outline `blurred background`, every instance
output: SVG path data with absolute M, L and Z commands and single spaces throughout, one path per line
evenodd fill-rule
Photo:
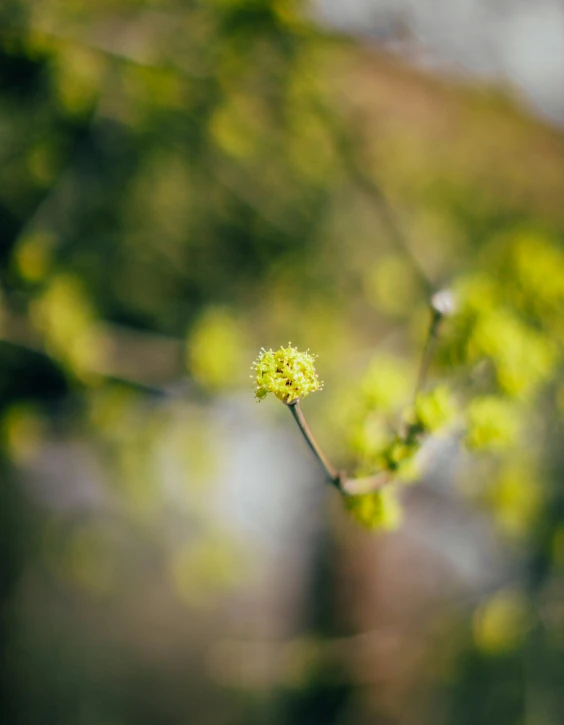
M 501 264 L 498 279 L 521 301 L 530 269 L 543 307 L 534 333 L 558 344 L 563 338 L 564 272 L 558 274 L 564 234 L 564 8 L 560 2 L 388 0 L 97 0 L 3 0 L 0 13 L 0 722 L 9 725 L 331 725 L 561 725 L 564 721 L 564 475 L 562 364 L 555 366 L 528 417 L 529 437 L 500 461 L 463 452 L 455 436 L 428 442 L 426 475 L 403 495 L 404 520 L 397 532 L 369 532 L 351 520 L 323 479 L 284 407 L 274 399 L 255 404 L 248 370 L 260 347 L 291 343 L 315 351 L 325 390 L 303 404 L 313 429 L 340 468 L 353 465 L 347 442 L 347 401 L 375 356 L 414 382 L 428 323 L 429 293 L 489 267 L 509 237 L 529 251 L 520 267 Z M 433 373 L 448 378 L 450 362 Z M 520 345 L 523 361 L 536 351 Z

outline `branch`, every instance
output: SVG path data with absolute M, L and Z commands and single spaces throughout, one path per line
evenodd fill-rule
M 411 265 L 427 294 L 431 295 L 435 288 L 435 284 L 417 256 L 414 252 L 410 241 L 399 221 L 396 213 L 379 183 L 365 172 L 360 162 L 356 146 L 347 128 L 326 105 L 322 99 L 316 98 L 314 103 L 320 118 L 329 130 L 342 163 L 349 178 L 373 205 L 377 212 L 388 236 L 402 252 Z
M 92 359 L 86 371 L 109 381 L 120 382 L 147 393 L 170 396 L 182 379 L 183 369 L 175 362 L 180 359 L 183 346 L 182 340 L 111 324 L 99 322 L 95 324 L 95 332 L 100 354 Z M 46 349 L 44 341 L 25 316 L 17 315 L 4 308 L 1 319 L 0 343 L 61 363 L 60 358 L 50 350 Z
M 348 479 L 345 472 L 338 472 L 324 453 L 315 439 L 301 409 L 299 399 L 287 404 L 303 436 L 311 450 L 324 469 L 329 483 L 339 490 L 344 495 L 351 496 L 369 493 L 380 490 L 393 480 L 389 471 L 382 471 L 373 476 L 354 479 Z
M 335 486 L 337 489 L 342 491 L 342 480 L 343 474 L 339 473 L 326 456 L 315 439 L 306 421 L 300 406 L 299 398 L 295 401 L 286 404 L 290 410 L 303 436 L 313 453 L 324 469 L 331 484 Z
M 393 482 L 393 475 L 392 471 L 385 469 L 376 473 L 372 476 L 353 479 L 348 479 L 345 472 L 338 472 L 324 453 L 315 439 L 306 421 L 300 406 L 299 398 L 291 403 L 286 403 L 312 452 L 324 469 L 329 482 L 334 486 L 344 495 L 353 496 L 376 492 Z M 414 395 L 416 397 L 424 385 L 431 358 L 433 343 L 436 339 L 440 323 L 444 317 L 452 313 L 455 305 L 453 295 L 447 290 L 441 290 L 433 295 L 430 300 L 431 318 L 426 339 L 424 345 Z M 413 433 L 413 427 L 407 426 L 405 431 L 400 434 L 407 441 Z
M 425 384 L 425 383 L 431 359 L 431 355 L 434 343 L 437 339 L 439 326 L 443 318 L 453 313 L 455 305 L 454 297 L 451 292 L 445 289 L 437 292 L 431 297 L 430 301 L 431 319 L 423 349 L 421 361 L 416 385 L 414 393 L 415 399 Z

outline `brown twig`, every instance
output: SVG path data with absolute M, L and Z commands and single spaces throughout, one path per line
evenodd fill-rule
M 316 441 L 302 412 L 299 399 L 297 399 L 287 404 L 303 436 L 314 455 L 321 464 L 324 469 L 331 484 L 335 486 L 338 490 L 342 490 L 342 474 L 333 466 Z
M 433 344 L 436 338 L 439 325 L 443 315 L 435 309 L 431 309 L 431 318 L 427 334 L 424 345 L 418 374 L 414 394 L 415 399 L 425 384 L 430 363 Z
M 336 488 L 344 495 L 351 496 L 364 494 L 378 491 L 390 483 L 391 477 L 388 471 L 379 472 L 373 476 L 354 479 L 348 479 L 345 473 L 337 471 L 322 450 L 314 437 L 302 411 L 299 399 L 287 404 L 305 440 L 326 473 L 328 482 Z

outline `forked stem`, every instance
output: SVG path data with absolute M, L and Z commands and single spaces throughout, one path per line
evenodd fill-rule
M 385 471 L 369 477 L 354 479 L 348 479 L 345 473 L 337 471 L 323 452 L 312 433 L 302 411 L 298 400 L 286 405 L 290 410 L 302 434 L 311 450 L 326 472 L 328 481 L 344 495 L 354 496 L 378 491 L 388 485 L 391 479 L 389 473 Z
M 368 477 L 348 479 L 345 473 L 337 471 L 324 453 L 315 439 L 306 421 L 300 406 L 299 398 L 287 404 L 303 436 L 314 455 L 322 466 L 330 483 L 334 486 L 344 495 L 354 496 L 379 491 L 390 483 L 393 479 L 390 471 L 384 470 Z M 446 290 L 434 294 L 430 301 L 431 313 L 431 318 L 424 346 L 414 394 L 415 399 L 424 387 L 431 359 L 433 344 L 436 340 L 439 326 L 444 316 L 452 312 L 454 302 L 451 294 Z

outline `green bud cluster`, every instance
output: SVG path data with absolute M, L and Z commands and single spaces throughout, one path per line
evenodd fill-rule
M 412 406 L 404 404 L 405 391 L 409 389 L 408 376 L 402 377 L 399 364 L 394 367 L 392 361 L 384 360 L 382 364 L 375 360 L 365 379 L 361 381 L 356 391 L 357 407 L 352 410 L 346 425 L 349 431 L 349 442 L 358 456 L 358 475 L 368 476 L 377 471 L 387 471 L 390 475 L 389 482 L 382 491 L 354 496 L 346 499 L 346 505 L 356 520 L 369 528 L 392 528 L 400 522 L 401 517 L 392 512 L 399 511 L 397 496 L 401 484 L 415 481 L 420 475 L 420 451 L 426 437 L 440 433 L 459 420 L 458 406 L 452 391 L 444 384 L 418 394 Z M 376 381 L 376 372 L 380 366 L 383 372 L 383 379 L 399 383 L 392 389 Z
M 442 384 L 432 390 L 420 393 L 416 397 L 413 414 L 414 424 L 420 427 L 423 432 L 434 433 L 451 424 L 455 419 L 457 415 L 457 405 L 451 391 L 446 385 Z
M 344 497 L 345 506 L 355 520 L 362 525 L 373 530 L 383 529 L 388 530 L 393 530 L 401 523 L 402 511 L 395 488 L 389 487 L 373 493 L 355 496 Z
M 480 367 L 481 373 L 480 382 L 490 389 L 480 391 L 524 400 L 532 398 L 536 392 L 552 378 L 562 356 L 562 347 L 559 343 L 564 337 L 564 255 L 556 241 L 526 230 L 503 235 L 492 241 L 484 259 L 484 269 L 465 276 L 457 282 L 456 291 L 458 310 L 444 330 L 441 339 L 438 358 L 446 370 L 467 368 L 472 372 Z
M 519 431 L 519 413 L 514 402 L 495 396 L 482 396 L 471 400 L 466 410 L 467 428 L 465 443 L 470 449 L 477 450 L 507 448 L 516 443 Z

